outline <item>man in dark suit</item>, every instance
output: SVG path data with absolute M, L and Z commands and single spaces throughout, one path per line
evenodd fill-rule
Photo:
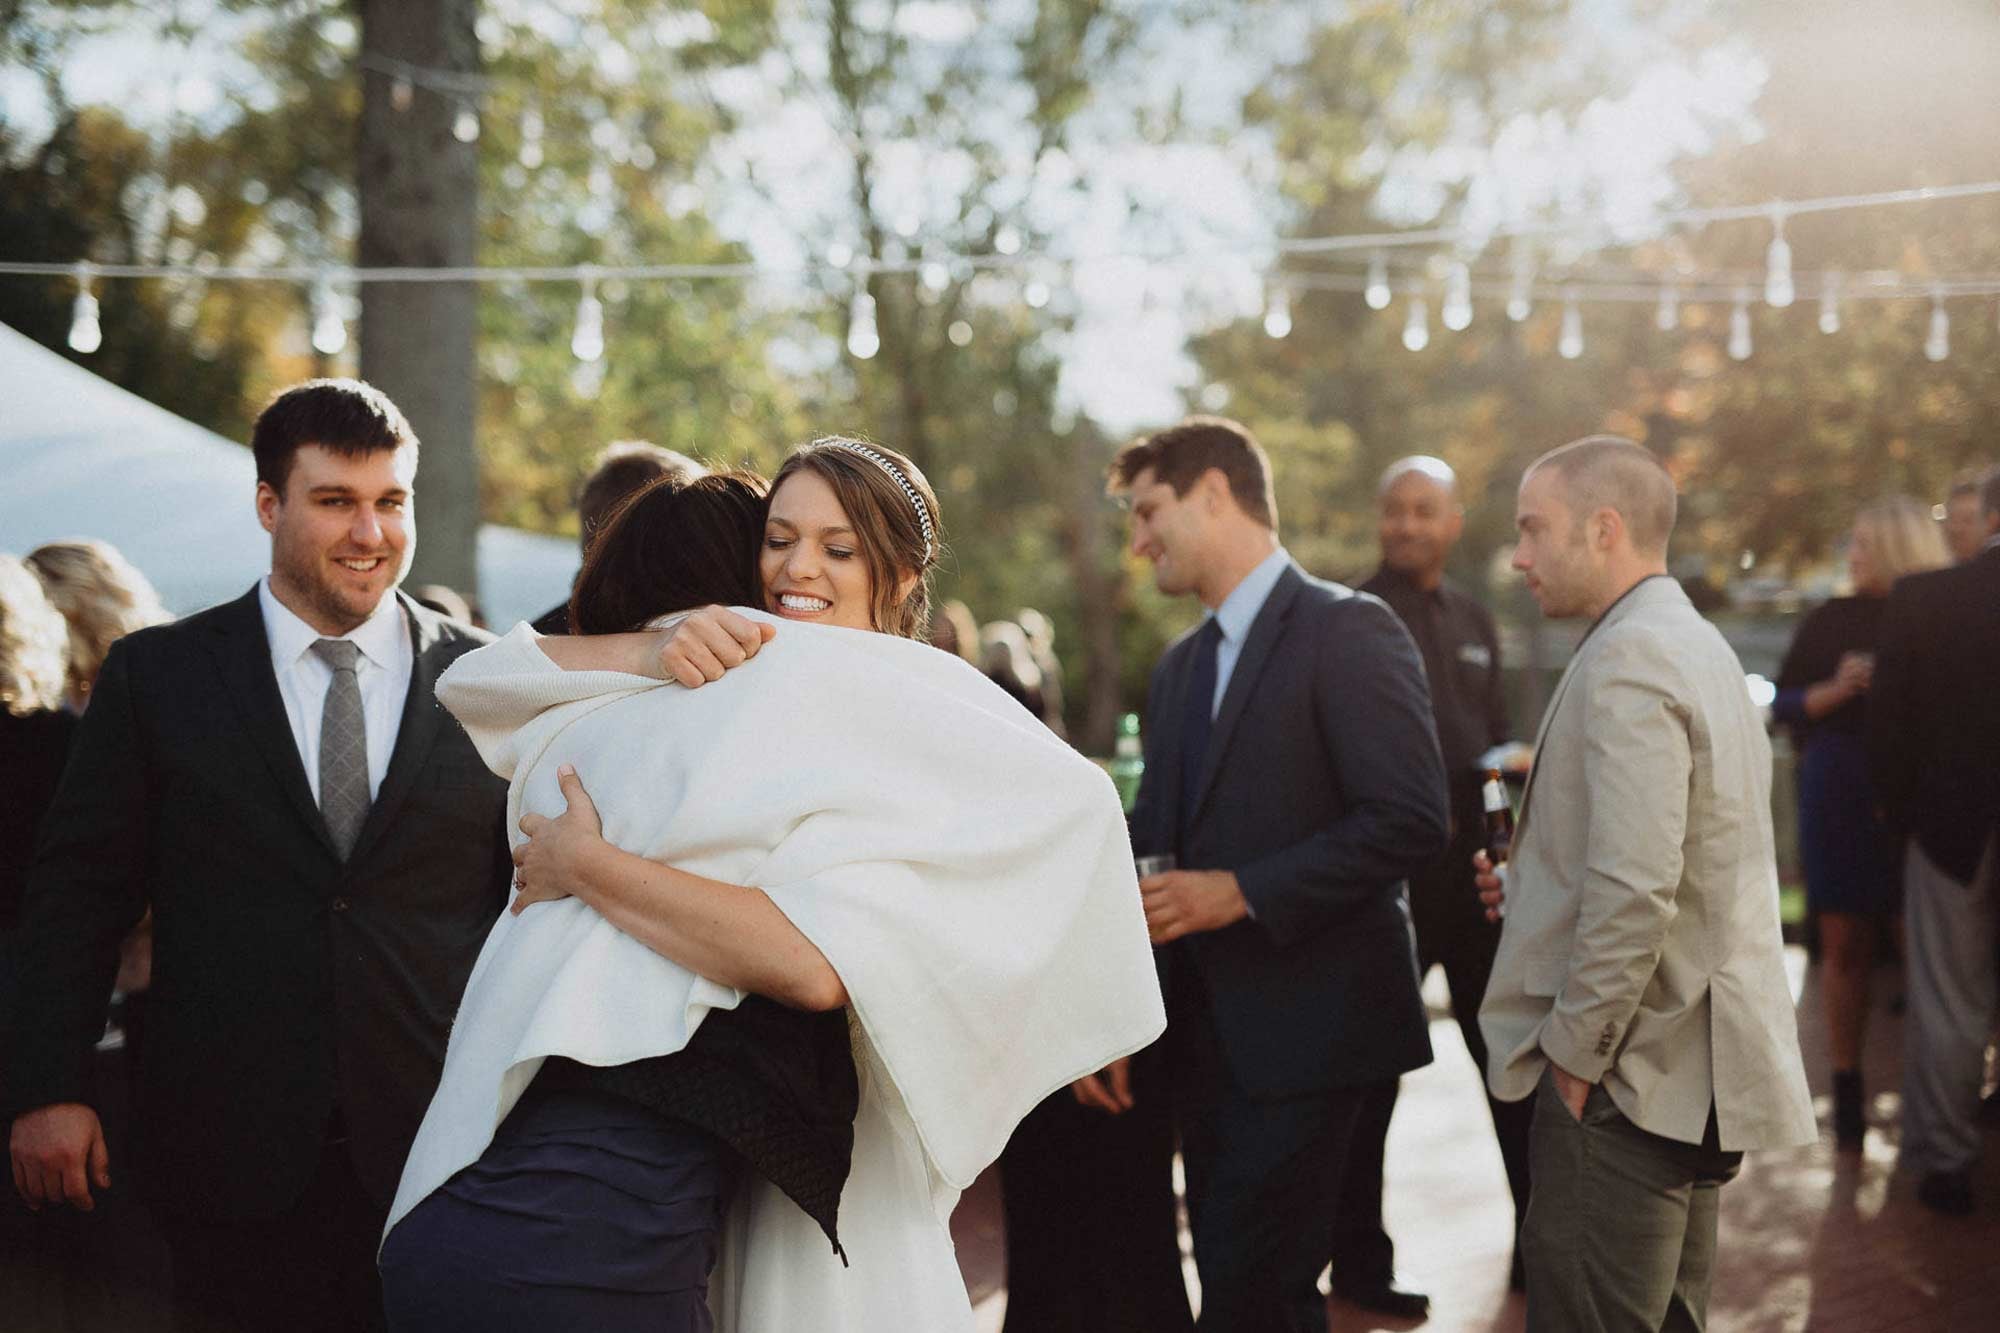
M 705 466 L 686 455 L 643 441 L 616 441 L 604 447 L 578 493 L 579 547 L 586 552 L 594 535 L 601 530 L 613 512 L 630 496 L 664 475 L 690 479 L 706 474 Z M 540 614 L 532 623 L 537 632 L 546 635 L 569 635 L 569 606 L 567 601 Z
M 2000 913 L 1996 842 L 2000 837 L 2000 624 L 2000 470 L 1994 470 L 1980 486 L 1983 539 L 1972 558 L 1950 568 L 1907 576 L 1896 583 L 1884 610 L 1867 710 L 1867 737 L 1874 790 L 1892 824 L 1909 835 L 1904 871 L 1908 1011 L 1902 1113 L 1902 1162 L 1919 1176 L 1918 1199 L 1936 1212 L 1960 1216 L 1973 1210 L 1972 1173 L 1980 1153 L 1979 1095 L 1998 989 L 1993 950 Z
M 1132 551 L 1150 561 L 1162 592 L 1194 595 L 1214 614 L 1169 647 L 1151 678 L 1145 774 L 1133 819 L 1135 851 L 1176 856 L 1178 868 L 1140 882 L 1151 938 L 1166 949 L 1169 1043 L 1203 1309 L 1198 1327 L 1210 1333 L 1300 1333 L 1324 1329 L 1325 1309 L 1315 1283 L 1326 1254 L 1326 1201 L 1334 1196 L 1362 1090 L 1430 1059 L 1403 880 L 1446 847 L 1446 789 L 1421 664 L 1407 632 L 1381 601 L 1304 575 L 1279 544 L 1268 460 L 1245 428 L 1221 418 L 1194 418 L 1126 448 L 1112 466 L 1112 488 L 1129 500 Z M 1115 1065 L 1079 1087 L 1079 1096 L 1129 1102 L 1127 1071 Z
M 1416 455 L 1390 464 L 1377 487 L 1381 567 L 1360 589 L 1383 599 L 1410 631 L 1424 664 L 1450 796 L 1452 839 L 1446 854 L 1411 875 L 1409 885 L 1420 976 L 1441 965 L 1448 985 L 1454 1016 L 1483 1082 L 1487 1056 L 1477 1017 L 1499 941 L 1499 926 L 1485 919 L 1472 882 L 1472 855 L 1484 845 L 1481 755 L 1509 739 L 1498 634 L 1490 611 L 1445 575 L 1446 562 L 1465 524 L 1455 474 L 1442 459 Z M 1350 1150 L 1341 1196 L 1334 1209 L 1330 1275 L 1335 1294 L 1363 1308 L 1396 1317 L 1420 1318 L 1428 1311 L 1427 1297 L 1400 1285 L 1394 1274 L 1394 1248 L 1382 1219 L 1384 1151 L 1398 1089 L 1392 1078 L 1369 1091 Z M 1514 1201 L 1517 1238 L 1528 1196 L 1528 1130 L 1533 1104 L 1489 1099 L 1489 1108 Z M 1511 1281 L 1520 1290 L 1525 1277 L 1517 1255 Z
M 371 1328 L 383 1321 L 373 1251 L 408 1148 L 438 1078 L 450 1017 L 510 880 L 502 785 L 435 701 L 433 683 L 448 664 L 486 638 L 396 594 L 411 557 L 417 442 L 394 404 L 364 383 L 334 380 L 304 383 L 276 397 L 254 428 L 258 514 L 272 537 L 271 574 L 241 599 L 119 641 L 108 657 L 41 836 L 23 915 L 18 1038 L 8 1055 L 13 1178 L 29 1205 L 89 1208 L 111 1174 L 88 1074 L 124 932 L 150 907 L 155 920 L 154 985 L 138 1080 L 140 1144 L 133 1158 L 171 1249 L 176 1326 L 184 1329 Z

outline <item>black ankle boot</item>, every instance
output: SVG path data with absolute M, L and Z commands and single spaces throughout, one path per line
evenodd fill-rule
M 1866 1129 L 1864 1096 L 1860 1072 L 1856 1071 L 1835 1071 L 1833 1075 L 1833 1120 L 1837 1147 L 1842 1150 L 1858 1151 L 1862 1148 Z

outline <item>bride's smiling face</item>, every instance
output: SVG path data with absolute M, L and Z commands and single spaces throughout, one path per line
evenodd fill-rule
M 868 630 L 874 629 L 872 580 L 860 540 L 830 483 L 808 468 L 788 475 L 771 498 L 759 559 L 759 569 L 768 610 L 784 618 Z

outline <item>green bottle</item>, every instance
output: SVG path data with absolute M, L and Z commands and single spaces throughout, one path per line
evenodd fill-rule
M 1118 791 L 1124 810 L 1129 814 L 1136 803 L 1144 768 L 1144 763 L 1138 715 L 1134 713 L 1125 713 L 1119 719 L 1114 754 L 1108 769 Z

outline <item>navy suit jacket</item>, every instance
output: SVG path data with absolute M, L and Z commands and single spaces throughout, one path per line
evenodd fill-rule
M 1285 1097 L 1376 1082 L 1425 1064 L 1431 1057 L 1404 880 L 1444 850 L 1449 832 L 1446 786 L 1421 659 L 1404 626 L 1381 600 L 1307 575 L 1293 564 L 1282 573 L 1247 635 L 1212 729 L 1190 826 L 1180 828 L 1181 736 L 1193 651 L 1192 632 L 1170 645 L 1152 675 L 1144 775 L 1133 817 L 1134 848 L 1141 853 L 1175 853 L 1182 868 L 1233 870 L 1254 915 L 1221 930 L 1185 937 L 1169 946 L 1168 970 L 1193 969 L 1203 984 L 1230 1076 L 1252 1097 Z

